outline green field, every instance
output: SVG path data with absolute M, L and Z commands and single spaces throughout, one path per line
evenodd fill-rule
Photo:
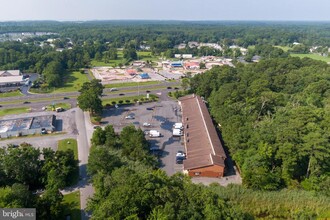
M 79 220 L 81 219 L 80 204 L 80 192 L 78 191 L 65 195 L 64 195 L 63 199 L 62 204 L 64 211 L 64 217 L 70 215 L 70 219 L 73 220 Z
M 63 109 L 67 110 L 71 108 L 71 104 L 69 103 L 54 103 L 54 107 L 55 109 L 59 107 L 63 108 Z M 51 112 L 52 108 L 52 104 L 51 104 L 47 106 L 47 110 L 50 110 Z
M 279 48 L 286 52 L 291 49 L 293 48 L 286 46 L 273 46 Z
M 56 89 L 52 92 L 57 93 L 72 92 L 80 90 L 81 87 L 84 82 L 89 82 L 89 80 L 87 76 L 87 74 L 74 71 L 76 72 L 70 72 L 70 74 L 64 79 L 65 83 L 64 86 L 63 86 L 59 88 L 54 88 Z
M 77 140 L 75 139 L 63 139 L 58 142 L 58 150 L 63 151 L 70 149 L 74 151 L 75 159 L 78 160 L 78 155 Z
M 20 114 L 30 112 L 30 109 L 25 107 L 21 107 L 19 108 L 14 108 L 4 109 L 0 109 L 0 117 L 3 116 L 13 114 Z
M 152 55 L 151 52 L 147 51 L 139 51 L 137 52 L 138 58 L 138 60 L 143 60 L 145 61 L 149 60 L 154 61 L 158 61 L 159 59 L 159 57 L 155 56 Z
M 74 156 L 75 160 L 78 160 L 78 151 L 77 140 L 75 139 L 65 139 L 58 141 L 58 150 L 61 151 L 65 151 L 70 149 L 73 150 L 74 154 Z M 70 176 L 70 185 L 75 185 L 78 183 L 79 179 L 79 168 L 77 165 L 74 175 Z
M 114 88 L 131 87 L 136 86 L 151 85 L 162 84 L 162 82 L 156 81 L 148 81 L 144 82 L 126 82 L 120 83 L 108 84 L 104 85 L 106 89 L 107 88 Z
M 313 59 L 322 61 L 326 62 L 330 62 L 330 57 L 324 57 L 320 55 L 316 54 L 290 54 L 291 56 L 296 57 L 304 58 L 305 57 Z
M 19 91 L 18 90 L 16 91 L 8 92 L 0 93 L 0 98 L 11 97 L 19 96 L 23 96 L 23 94 Z

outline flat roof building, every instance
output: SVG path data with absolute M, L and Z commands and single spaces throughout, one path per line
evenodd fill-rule
M 3 120 L 0 120 L 0 137 L 3 138 L 14 136 L 17 136 L 41 133 L 44 131 L 51 132 L 55 130 L 55 126 L 56 116 L 54 115 L 46 115 L 42 116 L 30 117 L 11 119 Z
M 215 128 L 207 108 L 200 96 L 194 95 L 189 95 L 179 99 L 179 103 L 182 109 L 182 120 L 184 127 L 184 142 L 187 158 L 183 163 L 185 171 L 191 176 L 218 177 L 223 177 L 225 168 L 225 163 L 226 155 Z

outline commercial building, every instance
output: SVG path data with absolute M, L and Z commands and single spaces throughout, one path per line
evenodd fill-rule
M 53 132 L 55 129 L 56 116 L 54 115 L 46 115 L 42 116 L 30 117 L 11 119 L 5 120 L 0 120 L 0 138 L 5 138 L 13 136 L 18 136 L 36 134 L 40 134 L 44 133 Z
M 184 127 L 184 142 L 186 153 L 186 160 L 183 161 L 184 168 L 184 172 L 188 173 L 191 176 L 216 177 L 223 177 L 225 169 L 225 163 L 226 155 L 215 128 L 207 108 L 203 100 L 198 95 L 189 95 L 179 99 L 179 103 L 182 109 L 182 120 Z
M 23 76 L 20 70 L 6 70 L 4 71 L 0 71 L 0 87 L 7 87 L 16 86 L 20 86 L 24 84 Z

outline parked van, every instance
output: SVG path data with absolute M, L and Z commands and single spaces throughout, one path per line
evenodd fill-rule
M 160 137 L 161 136 L 160 132 L 159 132 L 156 130 L 150 130 L 149 132 L 149 136 L 152 137 Z
M 183 124 L 181 123 L 176 123 L 173 125 L 173 129 L 183 129 Z
M 180 129 L 173 129 L 173 136 L 182 136 L 183 134 L 182 130 Z

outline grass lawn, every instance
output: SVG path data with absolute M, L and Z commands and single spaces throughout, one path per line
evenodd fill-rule
M 142 60 L 147 61 L 145 60 L 158 61 L 159 59 L 159 57 L 155 56 L 152 55 L 151 52 L 147 51 L 139 51 L 137 52 L 138 58 L 138 60 Z
M 158 81 L 147 81 L 145 82 L 139 82 L 141 83 L 135 82 L 126 82 L 120 83 L 108 84 L 104 85 L 106 89 L 107 88 L 114 88 L 131 87 L 136 86 L 151 85 L 162 84 L 162 82 Z
M 293 48 L 286 46 L 273 46 L 279 48 L 286 52 L 291 49 Z
M 74 154 L 74 157 L 77 161 L 78 159 L 78 151 L 77 140 L 75 139 L 65 139 L 58 141 L 58 150 L 61 151 L 65 151 L 70 149 L 73 150 Z M 74 175 L 70 176 L 70 185 L 74 185 L 78 183 L 79 179 L 79 168 L 77 165 Z
M 78 161 L 78 155 L 77 140 L 75 139 L 63 139 L 58 142 L 58 150 L 63 151 L 70 149 L 74 151 L 75 160 L 76 158 Z
M 81 220 L 80 203 L 80 192 L 78 191 L 65 195 L 64 195 L 63 199 L 62 204 L 64 211 L 64 217 L 68 215 L 70 215 L 70 219 L 73 220 Z
M 294 57 L 298 57 L 302 58 L 306 57 L 317 60 L 328 62 L 330 62 L 330 57 L 324 57 L 320 55 L 316 54 L 289 54 Z
M 11 114 L 19 114 L 26 113 L 30 112 L 30 109 L 25 107 L 22 107 L 18 108 L 14 108 L 4 109 L 0 109 L 0 116 L 3 116 Z
M 8 92 L 0 93 L 0 97 L 3 98 L 8 97 L 23 96 L 23 94 L 19 91 L 11 91 L 13 92 Z
M 90 82 L 86 73 L 81 73 L 76 71 L 74 72 L 70 72 L 68 76 L 65 77 L 65 85 L 59 88 L 55 88 L 55 91 L 52 92 L 56 93 L 60 93 L 77 91 L 79 90 L 84 82 Z
M 67 110 L 71 108 L 71 104 L 69 103 L 54 103 L 54 105 L 55 109 L 59 107 L 61 107 L 66 110 Z M 52 110 L 52 104 L 51 104 L 47 106 L 47 110 L 53 111 Z

